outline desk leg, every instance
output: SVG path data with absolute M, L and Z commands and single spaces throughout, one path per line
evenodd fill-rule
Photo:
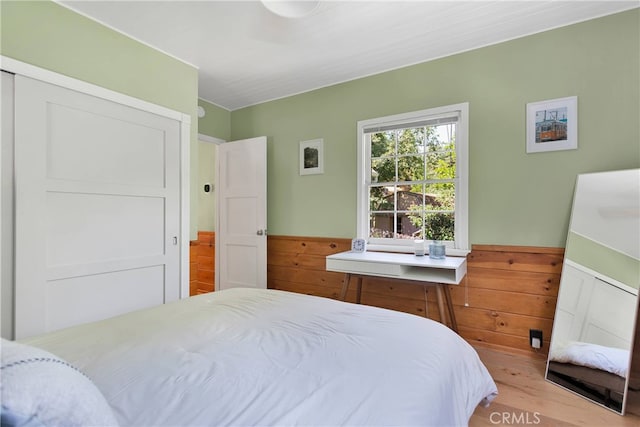
M 448 285 L 443 285 L 443 287 L 445 298 L 448 308 L 450 318 L 451 322 L 452 328 L 457 334 L 458 331 L 457 324 L 456 320 L 453 306 L 450 291 L 450 287 L 449 289 Z
M 444 325 L 447 325 L 447 321 L 445 313 L 443 298 L 443 286 L 447 286 L 438 283 L 435 287 L 436 289 L 436 294 L 439 313 L 440 318 L 440 322 Z
M 357 288 L 356 303 L 359 304 L 361 303 L 361 298 L 362 284 L 362 280 L 363 282 L 362 276 L 357 276 Z
M 343 301 L 346 299 L 346 296 L 348 289 L 351 277 L 351 273 L 346 273 L 343 281 L 343 285 L 341 291 L 340 299 Z

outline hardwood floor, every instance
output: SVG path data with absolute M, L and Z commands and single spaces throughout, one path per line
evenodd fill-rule
M 469 427 L 505 425 L 561 426 L 599 426 L 640 426 L 640 415 L 627 414 L 623 417 L 611 411 L 599 406 L 544 380 L 545 360 L 501 352 L 481 347 L 475 348 L 493 377 L 498 387 L 499 395 L 488 408 L 477 408 L 470 420 Z

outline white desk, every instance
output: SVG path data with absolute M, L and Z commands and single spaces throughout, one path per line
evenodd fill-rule
M 451 322 L 451 328 L 457 332 L 457 326 L 449 289 L 446 285 L 458 285 L 466 274 L 466 258 L 460 257 L 447 257 L 441 260 L 432 259 L 427 256 L 416 256 L 411 254 L 376 252 L 368 252 L 358 253 L 349 251 L 326 256 L 326 270 L 345 273 L 341 294 L 341 300 L 345 299 L 352 275 L 357 277 L 357 297 L 356 302 L 360 304 L 362 281 L 362 276 L 373 276 L 415 281 L 428 286 L 435 286 L 440 318 L 443 324 L 446 320 L 444 306 L 446 302 Z

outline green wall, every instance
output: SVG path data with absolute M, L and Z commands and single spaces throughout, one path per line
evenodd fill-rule
M 199 177 L 198 190 L 198 231 L 215 231 L 217 212 L 215 177 L 215 167 L 217 148 L 215 144 L 207 142 L 200 142 L 199 145 L 198 173 Z M 231 112 L 223 108 L 199 98 L 198 103 L 205 111 L 205 116 L 198 119 L 198 125 L 200 134 L 215 137 L 226 141 L 230 141 L 230 128 Z M 206 194 L 203 189 L 205 183 L 209 183 L 213 185 L 212 191 Z
M 230 129 L 231 113 L 230 111 L 202 99 L 199 99 L 197 104 L 205 109 L 205 116 L 198 119 L 198 129 L 199 133 L 209 136 L 214 137 L 228 141 L 230 140 Z
M 102 25 L 50 1 L 26 2 L 0 1 L 0 22 L 1 26 L 0 53 L 5 56 L 100 86 L 191 115 L 191 238 L 195 239 L 197 227 L 197 175 L 197 144 L 198 124 L 197 119 L 198 73 L 197 69 L 129 38 Z
M 365 78 L 231 112 L 231 139 L 268 135 L 268 227 L 270 234 L 339 237 L 353 237 L 356 229 L 356 121 L 461 102 L 470 102 L 470 229 L 470 243 L 565 247 L 576 175 L 580 173 L 640 167 L 640 52 L 639 9 L 617 14 Z M 578 95 L 578 150 L 525 154 L 525 111 L 527 102 Z M 298 141 L 324 137 L 325 171 L 323 175 L 298 176 Z
M 216 194 L 216 187 L 215 166 L 217 151 L 217 145 L 213 143 L 200 141 L 199 143 L 198 160 L 199 167 L 198 198 L 198 231 L 215 231 L 217 213 Z M 208 194 L 204 190 L 204 185 L 208 183 L 213 186 L 211 190 Z

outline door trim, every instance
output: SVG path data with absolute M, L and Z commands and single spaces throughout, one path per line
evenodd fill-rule
M 0 168 L 1 185 L 0 198 L 0 264 L 1 268 L 0 287 L 0 335 L 4 338 L 14 340 L 14 288 L 13 284 L 15 280 L 14 271 L 14 246 L 15 224 L 13 200 L 14 202 L 14 146 L 13 142 L 14 128 L 14 76 L 9 73 L 2 72 L 0 85 L 2 89 L 1 125 Z
M 226 143 L 226 141 L 222 139 L 203 134 L 199 133 L 198 136 L 198 140 L 204 142 L 212 143 L 218 145 L 225 143 Z
M 191 115 L 171 109 L 90 83 L 8 57 L 0 55 L 0 68 L 11 73 L 28 77 L 124 105 L 178 121 L 180 125 L 180 206 L 181 233 L 180 240 L 180 298 L 189 298 L 189 280 L 190 206 L 190 149 Z

